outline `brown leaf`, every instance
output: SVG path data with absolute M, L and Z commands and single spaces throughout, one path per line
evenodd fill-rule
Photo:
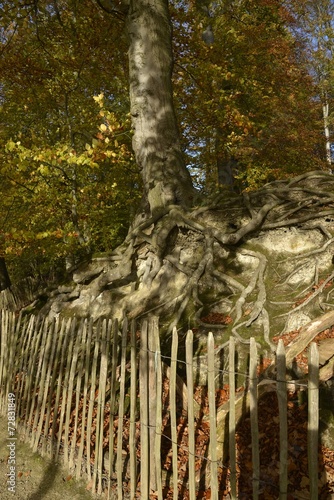
M 92 478 L 86 486 L 86 490 L 88 491 L 92 489 L 93 485 L 93 480 Z

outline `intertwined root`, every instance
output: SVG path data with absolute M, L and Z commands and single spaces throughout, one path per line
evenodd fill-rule
M 130 231 L 124 244 L 113 253 L 112 258 L 117 258 L 117 281 L 113 272 L 103 277 L 102 287 L 107 284 L 115 296 L 123 290 L 116 283 L 131 285 L 130 290 L 118 300 L 118 306 L 122 313 L 139 318 L 153 312 L 168 321 L 170 332 L 190 310 L 194 311 L 191 320 L 211 328 L 225 328 L 225 323 L 209 323 L 201 320 L 202 310 L 219 303 L 232 319 L 231 332 L 242 342 L 248 342 L 240 332 L 255 326 L 262 329 L 263 336 L 270 348 L 274 349 L 270 336 L 269 307 L 280 307 L 279 318 L 307 308 L 317 300 L 324 308 L 331 299 L 328 289 L 334 276 L 321 262 L 322 256 L 329 254 L 334 241 L 334 177 L 326 172 L 309 172 L 291 180 L 274 181 L 255 192 L 238 195 L 220 195 L 207 206 L 198 206 L 187 212 L 177 206 L 171 206 L 152 217 L 146 217 Z M 316 232 L 318 236 L 311 249 L 303 252 L 284 249 L 284 232 L 293 230 L 303 234 Z M 282 243 L 280 252 L 275 248 L 269 249 L 261 244 L 264 234 L 282 229 Z M 314 279 L 301 291 L 299 286 L 293 287 L 294 280 L 307 269 L 314 268 Z M 216 300 L 205 298 L 205 292 L 211 289 L 217 293 Z M 305 300 L 298 299 L 298 293 L 308 294 Z M 325 281 L 320 281 L 320 275 L 326 273 Z

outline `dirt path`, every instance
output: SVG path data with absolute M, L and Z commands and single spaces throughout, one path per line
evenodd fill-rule
M 62 500 L 66 499 L 81 500 L 92 500 L 92 495 L 86 491 L 84 485 L 71 479 L 61 465 L 41 457 L 38 453 L 33 453 L 30 447 L 18 439 L 14 441 L 8 438 L 7 422 L 4 417 L 0 416 L 0 496 L 1 500 Z M 13 491 L 9 491 L 10 484 L 8 484 L 11 464 L 7 463 L 12 459 L 15 460 L 15 470 L 16 476 Z M 7 446 L 12 443 L 11 447 Z

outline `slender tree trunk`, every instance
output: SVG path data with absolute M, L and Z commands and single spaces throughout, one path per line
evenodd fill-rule
M 224 151 L 224 140 L 223 135 L 221 129 L 217 128 L 216 131 L 215 146 L 216 158 L 216 162 L 218 182 L 219 185 L 224 186 L 231 190 L 233 189 L 234 180 L 233 167 L 236 167 L 237 163 L 234 159 L 227 155 L 226 151 Z
M 5 259 L 4 257 L 0 257 L 0 291 L 2 291 L 10 287 L 11 285 L 11 281 L 8 272 L 6 264 Z
M 328 120 L 329 116 L 329 104 L 326 96 L 325 102 L 324 100 L 322 108 L 323 108 L 324 132 L 325 134 L 326 160 L 328 164 L 328 165 L 331 169 L 332 162 L 331 157 L 331 150 L 330 133 Z
M 171 78 L 172 64 L 171 26 L 168 7 L 168 0 L 131 0 L 128 16 L 129 50 L 129 64 L 130 96 L 132 123 L 134 132 L 133 145 L 137 163 L 141 171 L 144 184 L 145 195 L 152 213 L 171 204 L 191 205 L 193 190 L 190 175 L 185 165 L 181 149 L 178 130 L 174 110 Z

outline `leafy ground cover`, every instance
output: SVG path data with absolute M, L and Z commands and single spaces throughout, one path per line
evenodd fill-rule
M 84 484 L 85 488 L 79 490 L 71 475 L 63 470 L 61 466 L 32 453 L 28 446 L 18 441 L 17 450 L 17 490 L 14 498 L 35 500 L 41 498 L 60 499 L 65 493 L 70 498 L 92 498 L 88 492 L 92 485 Z M 307 453 L 307 392 L 293 389 L 288 394 L 288 455 L 289 493 L 288 500 L 309 498 L 309 487 Z M 258 412 L 260 449 L 260 500 L 269 500 L 279 498 L 279 414 L 276 392 L 266 392 L 260 399 Z M 210 469 L 209 450 L 210 429 L 208 419 L 209 409 L 206 386 L 196 386 L 194 397 L 199 409 L 195 420 L 197 499 L 211 499 L 210 483 L 207 475 Z M 252 453 L 250 419 L 247 412 L 238 426 L 236 435 L 237 457 L 238 495 L 239 500 L 252 498 Z M 161 464 L 163 472 L 164 493 L 162 498 L 169 500 L 173 499 L 172 482 L 172 455 L 169 401 L 169 380 L 165 378 L 163 388 L 164 415 L 163 422 Z M 177 408 L 178 426 L 178 469 L 179 499 L 188 499 L 188 426 L 187 415 L 179 399 Z M 319 444 L 318 450 L 313 451 L 318 454 L 319 470 L 319 500 L 334 499 L 334 450 Z M 3 418 L 0 422 L 0 479 L 3 493 L 0 498 L 8 500 L 14 497 L 6 488 L 7 457 L 8 453 L 6 446 L 7 431 Z M 129 449 L 129 416 L 125 415 L 123 426 L 124 474 L 124 498 L 128 498 L 130 488 L 126 456 Z M 219 463 L 219 477 L 220 499 L 230 498 L 230 472 L 228 459 Z M 215 393 L 217 409 L 229 400 L 229 386 L 226 384 Z M 330 328 L 318 334 L 315 338 L 316 342 L 334 338 L 334 328 Z M 105 412 L 105 451 L 107 453 L 110 410 L 107 404 Z M 299 334 L 295 331 L 273 339 L 282 338 L 286 346 Z M 307 367 L 305 352 L 298 356 L 298 365 L 306 371 Z M 260 379 L 267 366 L 271 363 L 271 359 L 263 359 L 259 372 Z M 114 420 L 115 454 L 117 445 L 118 418 L 116 414 Z M 75 432 L 75 415 L 73 411 L 70 432 Z M 137 421 L 137 434 L 138 446 L 140 441 L 140 425 Z M 95 432 L 92 428 L 91 443 L 94 450 Z M 140 477 L 136 496 L 140 499 Z M 112 491 L 117 489 L 112 475 Z M 138 465 L 140 462 L 140 446 L 137 451 Z M 156 499 L 156 494 L 152 493 L 151 500 Z M 106 470 L 104 471 L 105 485 L 107 478 Z M 245 387 L 239 387 L 238 391 L 243 392 Z M 90 458 L 94 462 L 94 452 Z M 98 411 L 95 405 L 94 412 Z M 77 438 L 82 439 L 78 433 Z
M 7 423 L 4 417 L 0 417 L 0 482 L 1 500 L 40 500 L 44 499 L 53 500 L 62 500 L 66 498 L 73 500 L 88 500 L 92 498 L 89 492 L 85 490 L 85 484 L 76 482 L 70 474 L 62 468 L 61 464 L 53 461 L 47 460 L 36 453 L 32 453 L 31 449 L 28 445 L 17 439 L 16 444 L 16 485 L 15 492 L 11 492 L 7 490 L 8 470 L 8 436 Z
M 309 499 L 309 489 L 307 447 L 307 421 L 308 417 L 306 392 L 295 390 L 288 392 L 288 468 L 289 490 L 288 500 L 301 499 Z M 279 413 L 276 392 L 267 392 L 259 401 L 258 414 L 260 446 L 260 492 L 259 499 L 264 500 L 271 500 L 279 497 Z M 209 410 L 205 387 L 197 387 L 195 397 L 201 408 L 201 413 L 196 423 L 196 470 L 199 481 L 199 489 L 198 498 L 211 499 L 211 490 L 206 485 L 205 477 L 210 466 L 208 459 L 208 450 L 210 431 L 208 423 L 205 418 L 209 414 Z M 238 496 L 239 500 L 247 500 L 252 497 L 252 452 L 250 418 L 247 413 L 239 424 L 236 435 L 237 456 Z M 318 453 L 319 473 L 319 500 L 326 500 L 334 498 L 334 450 L 330 449 L 319 443 L 318 449 L 313 452 Z M 179 477 L 180 485 L 179 498 L 189 499 L 189 493 L 187 487 L 188 440 L 186 415 L 179 418 Z M 219 467 L 220 498 L 226 499 L 230 498 L 229 465 L 228 461 Z M 229 400 L 229 387 L 226 385 L 216 393 L 217 407 Z M 319 333 L 313 340 L 318 343 L 325 338 L 334 338 L 334 327 Z M 281 337 L 286 346 L 299 334 L 296 330 L 277 337 L 274 341 Z M 307 356 L 305 351 L 298 356 L 297 363 L 306 373 L 307 369 Z M 165 458 L 163 466 L 168 471 L 171 467 L 171 455 L 169 450 Z M 173 499 L 172 491 L 166 488 L 164 498 Z M 271 360 L 264 360 L 263 366 L 264 370 Z

